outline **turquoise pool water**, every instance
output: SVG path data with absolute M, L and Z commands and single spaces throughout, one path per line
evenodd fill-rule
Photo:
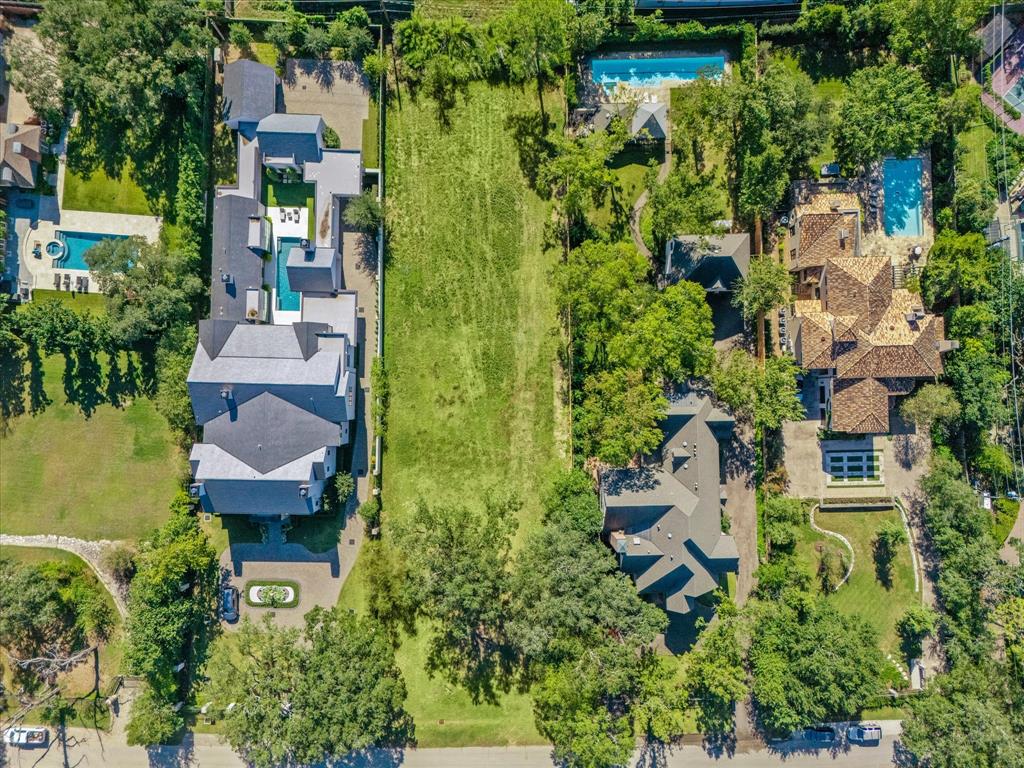
M 725 63 L 725 56 L 687 56 L 683 57 L 631 58 L 606 59 L 596 58 L 591 60 L 592 77 L 595 82 L 604 86 L 613 86 L 620 82 L 636 87 L 660 85 L 664 81 L 687 81 L 696 79 L 704 71 L 715 76 L 724 73 Z
M 918 158 L 899 159 L 895 158 L 887 158 L 883 163 L 884 187 L 884 212 L 885 230 L 887 235 L 917 237 L 923 234 L 923 215 L 922 160 Z
M 299 246 L 301 240 L 297 238 L 289 238 L 283 237 L 278 239 L 276 277 L 277 299 L 277 306 L 278 310 L 293 311 L 300 311 L 301 297 L 299 292 L 293 290 L 289 285 L 286 265 L 288 254 L 292 247 Z
M 103 234 L 95 233 L 67 232 L 57 230 L 56 235 L 65 245 L 65 254 L 58 262 L 58 268 L 88 270 L 89 268 L 84 258 L 85 253 L 99 242 L 112 239 L 124 239 L 128 236 L 122 235 Z
M 1024 77 L 1021 77 L 1003 96 L 1004 100 L 1019 111 L 1024 110 Z

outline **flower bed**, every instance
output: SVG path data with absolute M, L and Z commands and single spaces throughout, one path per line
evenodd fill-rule
M 243 592 L 247 605 L 259 608 L 289 608 L 294 607 L 298 604 L 299 596 L 299 588 L 297 583 L 290 581 L 264 581 L 251 581 L 246 583 Z

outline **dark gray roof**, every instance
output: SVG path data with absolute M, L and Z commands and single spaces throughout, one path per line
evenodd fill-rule
M 261 254 L 248 246 L 249 238 L 250 218 L 263 216 L 263 206 L 256 200 L 239 195 L 224 194 L 214 198 L 212 250 L 211 318 L 238 321 L 245 319 L 246 301 L 246 288 L 262 288 L 264 263 Z M 221 275 L 228 275 L 230 279 L 226 283 Z
M 990 20 L 978 34 L 981 41 L 984 58 L 988 59 L 993 57 L 999 53 L 1002 47 L 1017 31 L 1015 25 L 1001 13 L 997 11 Z
M 277 95 L 277 78 L 273 69 L 258 62 L 242 59 L 226 65 L 224 69 L 222 104 L 222 118 L 231 128 L 236 128 L 242 123 L 257 123 L 265 117 L 275 112 Z
M 737 568 L 739 554 L 733 538 L 721 532 L 721 474 L 718 444 L 730 441 L 735 421 L 706 397 L 690 391 L 672 397 L 663 427 L 665 438 L 658 452 L 638 468 L 609 470 L 602 473 L 602 504 L 605 514 L 605 527 L 618 554 L 622 568 L 633 577 L 641 594 L 664 595 L 666 610 L 683 614 L 692 609 L 694 599 L 717 587 L 719 574 Z
M 322 154 L 322 146 L 321 139 L 324 123 L 320 115 L 312 115 L 277 113 L 263 118 L 256 127 L 260 150 L 267 158 L 288 159 L 297 164 L 320 161 Z
M 294 290 L 302 292 L 316 292 L 327 293 L 335 290 L 334 267 L 337 253 L 330 246 L 306 250 L 295 246 L 288 254 L 286 265 L 289 285 Z
M 215 445 L 263 474 L 298 459 L 326 446 L 338 447 L 341 443 L 340 426 L 267 392 L 266 392 L 207 422 L 204 428 L 204 442 Z
M 721 236 L 708 236 L 686 235 L 674 237 L 668 242 L 666 252 L 666 274 L 671 280 L 685 279 L 700 283 L 706 290 L 717 292 L 732 290 L 736 281 L 748 273 L 750 258 L 750 239 L 748 234 L 728 234 Z
M 626 104 L 605 104 L 600 107 L 594 119 L 594 127 L 598 130 L 606 130 L 609 125 L 615 117 L 629 118 L 628 128 L 630 136 L 636 136 L 645 130 L 651 139 L 665 139 L 667 134 L 668 111 L 666 103 L 641 103 L 636 105 Z

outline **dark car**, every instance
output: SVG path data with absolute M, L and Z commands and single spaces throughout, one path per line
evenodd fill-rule
M 230 623 L 237 621 L 239 617 L 238 611 L 239 601 L 239 594 L 238 589 L 233 586 L 226 586 L 222 589 L 221 602 L 221 613 L 222 619 Z
M 831 743 L 835 741 L 836 735 L 835 730 L 830 727 L 819 726 L 811 728 L 805 730 L 805 739 L 812 742 L 819 743 Z

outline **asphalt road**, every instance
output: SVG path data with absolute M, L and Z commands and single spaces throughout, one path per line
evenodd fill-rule
M 66 759 L 58 743 L 45 751 L 8 749 L 6 765 L 12 768 L 100 768 L 241 768 L 245 765 L 231 750 L 210 736 L 198 735 L 193 743 L 185 747 L 164 747 L 148 749 L 115 744 L 108 736 L 100 737 L 91 731 L 73 728 L 69 733 Z M 852 746 L 831 750 L 811 750 L 805 745 L 789 745 L 779 749 L 753 748 L 745 751 L 742 745 L 731 755 L 708 755 L 701 746 L 682 746 L 657 754 L 638 754 L 633 763 L 634 768 L 688 768 L 692 766 L 728 765 L 743 768 L 830 766 L 856 766 L 860 768 L 888 768 L 892 765 L 897 734 L 889 732 L 877 746 Z M 554 765 L 547 747 L 517 747 L 510 748 L 422 749 L 395 753 L 379 750 L 356 757 L 345 764 L 351 768 L 514 768 L 548 768 Z

